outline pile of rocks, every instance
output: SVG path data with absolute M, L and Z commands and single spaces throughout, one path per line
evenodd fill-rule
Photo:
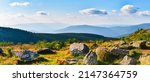
M 74 43 L 70 45 L 70 51 L 71 55 L 76 56 L 81 56 L 79 55 L 85 56 L 83 60 L 83 62 L 87 65 L 96 65 L 97 63 L 97 56 L 94 52 L 90 51 L 88 46 L 86 44 L 82 43 Z M 76 62 L 79 60 L 67 60 L 66 59 L 67 63 L 72 64 L 78 63 Z

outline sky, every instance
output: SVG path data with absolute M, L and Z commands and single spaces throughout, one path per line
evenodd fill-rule
M 150 23 L 150 0 L 0 0 L 0 26 L 14 25 L 18 24 L 35 23 L 58 23 L 75 25 L 79 24 L 98 25 L 111 25 L 120 24 L 118 25 L 125 24 L 135 24 L 146 23 Z

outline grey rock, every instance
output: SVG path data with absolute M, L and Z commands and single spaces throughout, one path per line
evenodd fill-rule
M 86 45 L 82 43 L 74 43 L 70 45 L 70 49 L 71 55 L 76 56 L 82 55 L 86 55 L 89 51 L 89 47 Z
M 110 50 L 110 53 L 117 56 L 124 57 L 125 55 L 129 55 L 129 50 L 117 48 L 114 48 Z
M 40 55 L 38 54 L 35 52 L 34 52 L 27 50 L 22 50 L 24 51 L 16 52 L 16 56 L 18 57 L 22 60 L 28 60 L 26 61 L 31 60 L 38 57 Z
M 66 63 L 69 65 L 72 65 L 77 64 L 78 60 L 74 59 L 66 59 Z
M 87 65 L 97 65 L 98 64 L 97 60 L 97 56 L 96 53 L 95 53 L 91 51 L 89 51 L 89 53 L 84 57 L 83 62 Z
M 126 55 L 120 63 L 122 65 L 135 65 L 137 63 L 137 59 Z
M 0 49 L 0 53 L 3 53 L 3 51 L 1 47 Z
M 43 48 L 41 49 L 40 49 L 36 52 L 39 54 L 53 54 L 56 53 L 51 50 L 52 49 L 47 48 Z

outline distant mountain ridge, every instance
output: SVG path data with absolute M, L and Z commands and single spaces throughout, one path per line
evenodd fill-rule
M 21 43 L 25 43 L 36 42 L 40 40 L 45 40 L 50 41 L 59 40 L 63 41 L 68 39 L 72 39 L 74 38 L 80 40 L 85 40 L 83 41 L 89 40 L 93 40 L 100 39 L 107 40 L 112 39 L 114 38 L 110 38 L 94 34 L 80 33 L 64 33 L 54 34 L 38 33 L 34 33 L 22 30 L 11 28 L 4 27 L 0 27 L 0 41 L 8 42 Z
M 69 33 L 67 32 L 72 33 L 88 33 L 102 35 L 108 37 L 118 37 L 131 34 L 132 33 L 133 33 L 139 29 L 145 29 L 150 28 L 150 23 L 145 23 L 137 25 L 122 26 L 115 26 L 107 28 L 107 27 L 94 26 L 88 25 L 80 25 L 70 26 L 63 29 L 57 30 L 54 32 L 59 33 Z
M 19 29 L 28 31 L 38 33 L 50 33 L 58 29 L 63 28 L 68 26 L 70 25 L 59 23 L 28 23 L 24 24 L 11 25 L 8 27 L 11 27 Z

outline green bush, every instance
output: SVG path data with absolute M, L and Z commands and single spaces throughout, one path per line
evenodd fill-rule
M 41 48 L 45 48 L 46 47 L 48 42 L 45 40 L 41 40 L 43 41 L 38 41 L 36 44 L 37 47 Z
M 70 44 L 78 42 L 78 40 L 74 38 L 73 39 L 69 39 L 65 41 L 67 42 L 65 43 Z
M 96 45 L 97 44 L 100 44 L 104 42 L 103 40 L 99 39 L 95 40 Z
M 12 42 L 0 42 L 0 46 L 7 46 L 14 45 L 14 43 Z
M 40 48 L 48 48 L 56 50 L 59 50 L 66 45 L 64 43 L 63 41 L 56 41 L 48 42 L 44 40 L 45 41 L 40 41 L 35 44 Z
M 132 50 L 129 52 L 129 56 L 132 57 L 140 57 L 141 54 L 140 51 L 136 50 Z
M 64 42 L 60 41 L 55 41 L 47 43 L 47 46 L 45 47 L 52 49 L 59 50 L 63 47 L 65 46 Z
M 12 49 L 11 48 L 7 48 L 5 53 L 7 53 L 5 54 L 9 57 L 12 57 L 13 56 Z

